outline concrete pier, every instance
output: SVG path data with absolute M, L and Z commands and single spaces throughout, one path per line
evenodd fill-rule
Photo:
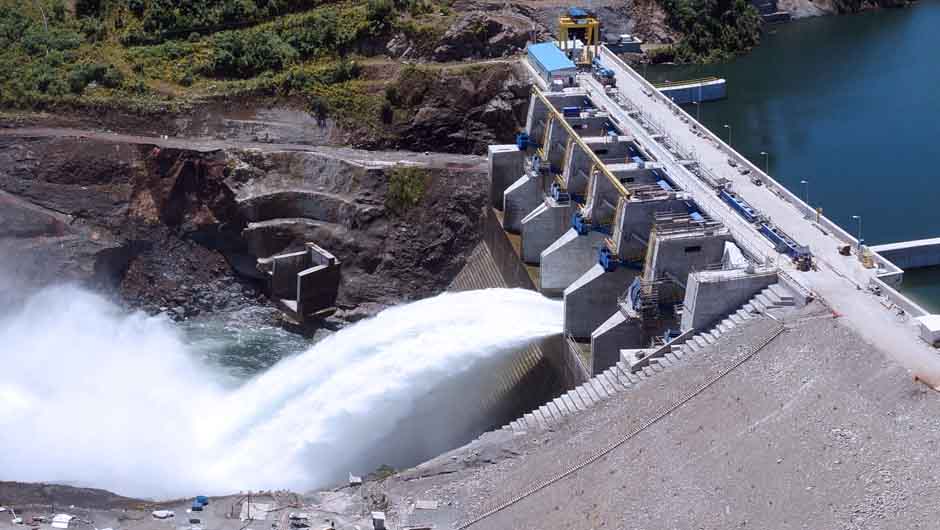
M 506 189 L 524 174 L 524 164 L 525 152 L 520 150 L 517 145 L 490 145 L 488 149 L 488 160 L 490 180 L 490 204 L 502 211 L 504 202 L 503 195 Z
M 570 201 L 559 202 L 551 197 L 545 197 L 543 203 L 531 211 L 522 221 L 522 253 L 523 259 L 526 263 L 539 264 L 542 252 L 570 228 L 571 223 L 572 205 Z
M 910 269 L 928 267 L 940 265 L 940 238 L 931 238 L 871 246 L 870 250 L 879 254 L 902 269 Z
M 644 324 L 640 316 L 623 308 L 618 307 L 609 318 L 596 328 L 591 334 L 592 367 L 592 374 L 598 374 L 617 363 L 620 359 L 620 349 L 637 349 L 649 346 L 649 338 L 644 329 Z
M 597 257 L 601 248 L 605 246 L 606 235 L 592 230 L 586 234 L 580 234 L 570 227 L 565 233 L 543 251 L 540 258 L 540 291 L 547 296 L 555 296 L 562 295 L 564 290 L 597 263 Z
M 259 268 L 267 269 L 270 285 L 270 295 L 277 307 L 299 324 L 334 309 L 340 282 L 340 261 L 326 250 L 312 243 L 307 243 L 305 250 L 280 254 L 264 260 L 259 260 Z
M 503 217 L 503 228 L 513 233 L 520 233 L 522 229 L 522 220 L 545 199 L 541 183 L 542 177 L 534 171 L 528 171 L 510 185 L 504 192 Z
M 640 271 L 623 267 L 607 272 L 600 264 L 596 264 L 564 290 L 565 332 L 578 340 L 591 338 L 591 333 L 617 309 L 617 297 L 623 294 L 635 277 L 639 275 Z

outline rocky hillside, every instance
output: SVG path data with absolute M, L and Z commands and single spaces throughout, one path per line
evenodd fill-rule
M 130 305 L 184 319 L 205 312 L 228 311 L 263 302 L 255 260 L 312 240 L 329 249 L 344 262 L 340 297 L 341 317 L 352 321 L 390 304 L 437 293 L 453 278 L 480 235 L 480 216 L 485 198 L 485 178 L 479 158 L 419 156 L 407 165 L 395 164 L 404 157 L 396 153 L 364 153 L 351 150 L 291 151 L 226 148 L 149 139 L 58 136 L 41 132 L 34 136 L 0 136 L 0 225 L 6 227 L 0 237 L 5 300 L 52 282 L 73 281 L 118 295 Z
M 9 74 L 0 81 L 0 108 L 49 110 L 59 118 L 71 117 L 88 121 L 120 110 L 128 119 L 107 117 L 109 128 L 134 132 L 142 115 L 161 134 L 178 134 L 182 122 L 200 114 L 203 108 L 221 106 L 234 113 L 250 114 L 273 106 L 289 112 L 304 112 L 316 126 L 327 130 L 312 142 L 384 147 L 396 146 L 479 152 L 484 142 L 499 136 L 512 137 L 519 113 L 520 77 L 510 63 L 482 63 L 480 69 L 464 68 L 454 61 L 484 61 L 512 56 L 523 49 L 528 39 L 545 37 L 546 29 L 532 20 L 528 8 L 430 0 L 371 0 L 364 2 L 297 0 L 276 3 L 265 0 L 140 0 L 128 3 L 105 0 L 39 0 L 32 2 L 0 0 L 0 64 Z M 424 71 L 437 81 L 424 83 L 426 91 L 407 101 L 394 97 L 396 85 L 410 82 L 409 72 L 402 78 L 403 61 L 421 61 Z M 226 133 L 224 126 L 206 129 L 208 136 Z M 421 136 L 432 129 L 442 145 Z M 457 117 L 429 117 L 441 110 Z

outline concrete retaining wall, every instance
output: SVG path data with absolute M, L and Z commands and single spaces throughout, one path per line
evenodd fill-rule
M 731 313 L 737 310 L 765 288 L 778 281 L 776 272 L 757 274 L 729 271 L 702 271 L 689 274 L 685 295 L 681 331 L 700 330 L 707 330 Z
M 533 370 L 537 361 L 543 359 L 551 371 L 553 380 L 558 387 L 555 391 L 573 388 L 587 380 L 590 376 L 577 355 L 569 351 L 566 340 L 560 334 L 545 338 L 531 345 L 518 356 L 518 361 L 507 371 L 516 373 L 505 375 L 506 381 L 504 387 L 506 396 L 516 396 L 519 391 L 507 392 L 514 385 L 542 385 L 535 376 L 523 376 L 527 370 Z M 506 280 L 500 269 L 499 261 L 520 263 L 510 244 L 506 240 L 507 246 L 494 252 L 486 242 L 481 242 L 468 259 L 467 263 L 451 284 L 448 290 L 456 291 L 502 287 L 515 287 L 532 288 L 513 284 Z M 487 221 L 487 226 L 495 226 L 500 233 L 498 220 Z M 496 257 L 501 254 L 501 258 Z

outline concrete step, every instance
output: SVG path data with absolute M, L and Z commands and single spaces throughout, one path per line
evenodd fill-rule
M 649 366 L 647 366 L 642 369 L 641 373 L 642 373 L 647 377 L 651 377 L 655 375 L 655 371 Z
M 601 400 L 606 399 L 610 394 L 598 378 L 595 377 L 590 380 L 591 388 L 593 388 Z
M 770 285 L 767 289 L 771 291 L 783 302 L 790 302 L 784 305 L 793 305 L 795 302 L 795 298 L 793 294 L 785 287 L 778 283 Z
M 732 326 L 727 323 L 724 320 L 717 325 L 717 329 L 723 334 L 728 332 L 731 330 Z
M 654 360 L 655 363 L 661 366 L 665 369 L 668 368 L 672 365 L 671 361 L 664 357 L 661 357 Z
M 748 313 L 753 316 L 755 314 L 760 312 L 755 306 L 753 302 L 754 301 L 747 303 L 741 308 Z
M 752 317 L 749 312 L 742 307 L 742 309 L 740 309 L 735 313 L 742 321 L 742 322 L 752 318 Z
M 558 410 L 561 415 L 564 416 L 570 415 L 572 412 L 568 407 L 564 400 L 560 396 L 552 401 Z
M 610 386 L 614 393 L 619 393 L 623 388 L 620 384 L 615 373 L 615 368 L 611 367 L 606 370 L 602 374 L 606 379 L 608 386 Z
M 665 353 L 665 358 L 669 360 L 671 363 L 675 364 L 679 362 L 679 359 L 675 354 L 671 353 Z
M 565 401 L 572 413 L 575 413 L 584 409 L 585 408 L 579 397 L 569 391 L 561 397 Z
M 705 348 L 709 345 L 705 338 L 700 335 L 697 335 L 693 337 L 692 342 L 696 344 L 701 348 Z
M 617 365 L 620 379 L 626 387 L 628 387 L 633 384 L 633 379 L 630 377 L 632 373 L 628 364 L 620 361 Z
M 775 307 L 775 304 L 763 291 L 755 296 L 755 299 L 762 304 L 768 309 Z
M 761 313 L 765 312 L 768 308 L 766 304 L 764 304 L 760 299 L 759 301 L 756 297 L 749 302 L 757 311 Z
M 628 389 L 633 385 L 632 381 L 627 374 L 622 371 L 618 370 L 618 375 L 617 373 L 618 380 L 621 385 L 624 389 Z
M 745 321 L 744 320 L 741 316 L 736 313 L 731 315 L 730 315 L 729 319 L 736 324 L 736 325 L 741 324 Z
M 524 419 L 528 429 L 533 429 L 538 427 L 539 423 L 536 419 L 533 413 L 530 412 L 524 415 L 523 418 Z
M 587 408 L 577 391 L 571 390 L 565 394 L 565 396 L 569 402 L 571 406 L 574 406 L 577 411 L 585 410 Z
M 688 353 L 693 353 L 699 350 L 702 347 L 696 342 L 694 340 L 690 340 L 685 343 L 685 350 Z
M 772 305 L 776 306 L 780 305 L 781 300 L 779 296 L 773 291 L 768 288 L 763 290 L 760 294 L 764 296 Z
M 564 415 L 555 403 L 553 401 L 546 404 L 546 407 L 553 416 L 556 423 L 565 417 Z
M 595 377 L 596 382 L 600 385 L 604 392 L 607 393 L 605 397 L 610 396 L 616 393 L 613 387 L 611 386 L 604 373 L 602 372 Z
M 551 409 L 548 404 L 542 406 L 538 409 L 541 413 L 548 425 L 552 425 L 558 421 L 561 417 L 556 417 L 554 413 Z
M 540 409 L 535 409 L 532 413 L 537 423 L 541 429 L 547 428 L 551 423 L 542 413 Z
M 712 344 L 715 342 L 715 338 L 712 336 L 710 332 L 703 332 L 698 336 L 705 340 L 707 344 Z
M 583 385 L 581 385 L 575 389 L 585 406 L 585 407 L 589 407 L 593 405 L 597 401 L 596 397 L 592 396 Z
M 721 331 L 717 329 L 712 329 L 708 334 L 712 336 L 716 342 L 718 340 L 721 338 Z
M 513 421 L 510 425 L 514 433 L 524 433 L 528 431 L 523 419 Z
M 624 390 L 624 386 L 620 382 L 617 375 L 615 368 L 610 368 L 604 372 L 605 377 L 606 377 L 609 384 L 611 386 L 615 393 L 619 393 Z

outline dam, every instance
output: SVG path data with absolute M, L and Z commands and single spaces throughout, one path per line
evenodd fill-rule
M 912 371 L 935 370 L 940 364 L 930 343 L 935 334 L 927 311 L 897 291 L 904 270 L 881 252 L 889 249 L 864 245 L 809 204 L 800 199 L 702 125 L 604 46 L 600 46 L 594 66 L 614 73 L 615 83 L 582 70 L 571 87 L 553 86 L 535 74 L 525 129 L 515 144 L 491 145 L 488 152 L 491 189 L 484 248 L 477 253 L 499 282 L 535 289 L 564 303 L 564 337 L 540 353 L 559 377 L 567 391 L 504 427 L 516 433 L 542 429 L 615 394 L 714 342 L 755 316 L 786 314 L 814 301 L 827 307 L 834 318 L 843 318 L 867 340 L 897 355 L 897 361 Z

